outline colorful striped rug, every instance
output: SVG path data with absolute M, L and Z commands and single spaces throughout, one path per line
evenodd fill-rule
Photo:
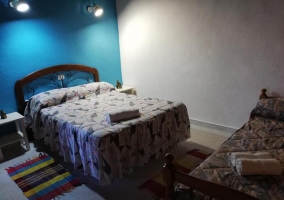
M 51 199 L 63 194 L 72 190 L 76 187 L 82 185 L 80 181 L 59 165 L 50 157 L 47 155 L 41 154 L 37 157 L 16 166 L 6 169 L 8 173 L 11 178 L 19 187 L 23 192 L 26 197 L 30 200 L 44 200 Z
M 177 169 L 185 173 L 189 173 L 211 154 L 211 153 L 206 152 L 198 149 L 193 149 L 185 154 L 185 155 L 179 158 L 175 158 L 175 160 L 174 161 Z M 146 190 L 153 194 L 153 196 L 156 200 L 165 199 L 166 189 L 166 185 L 164 181 L 163 182 L 163 177 L 162 168 L 158 173 L 154 175 L 144 183 L 140 186 L 137 187 L 141 190 Z

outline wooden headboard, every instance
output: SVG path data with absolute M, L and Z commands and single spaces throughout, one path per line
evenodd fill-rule
M 90 67 L 82 65 L 74 64 L 65 64 L 63 65 L 59 65 L 53 66 L 39 70 L 30 74 L 19 80 L 15 83 L 15 94 L 17 102 L 18 110 L 19 113 L 23 114 L 26 104 L 25 97 L 24 99 L 23 87 L 33 81 L 41 77 L 46 75 L 51 74 L 58 72 L 74 70 L 78 71 L 85 72 L 92 74 L 94 77 L 94 81 L 96 82 L 100 82 L 99 77 L 98 70 L 95 68 Z

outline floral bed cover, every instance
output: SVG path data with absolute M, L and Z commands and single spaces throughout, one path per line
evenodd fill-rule
M 98 179 L 101 185 L 110 184 L 116 176 L 121 178 L 123 172 L 131 172 L 134 166 L 142 166 L 146 164 L 150 158 L 155 158 L 164 153 L 168 148 L 176 146 L 178 142 L 180 142 L 190 137 L 190 125 L 186 106 L 182 103 L 167 101 L 151 98 L 145 99 L 132 95 L 117 92 L 113 90 L 113 86 L 107 83 L 101 82 L 68 88 L 53 90 L 36 95 L 31 98 L 28 103 L 25 112 L 25 120 L 26 126 L 31 126 L 37 139 L 44 138 L 45 143 L 49 145 L 52 150 L 58 150 L 60 155 L 64 156 L 64 161 L 74 163 L 75 168 L 83 167 L 85 174 L 90 175 Z M 140 117 L 118 123 L 108 124 L 106 120 L 106 113 L 112 111 L 123 108 L 129 108 L 132 107 L 138 108 L 140 112 Z
M 284 124 L 283 120 L 284 108 L 284 99 L 269 99 L 265 100 L 261 100 L 251 114 L 254 117 L 249 121 L 240 129 L 235 133 L 209 157 L 199 166 L 189 174 L 195 177 L 235 189 L 253 196 L 259 199 L 268 200 L 277 200 L 284 199 L 284 175 L 280 176 L 261 176 L 257 175 L 251 176 L 241 176 L 237 174 L 236 169 L 230 164 L 230 156 L 232 152 L 268 152 L 284 166 Z M 176 191 L 180 199 L 188 199 L 189 195 L 188 187 L 180 184 Z M 197 199 L 203 195 L 196 195 Z

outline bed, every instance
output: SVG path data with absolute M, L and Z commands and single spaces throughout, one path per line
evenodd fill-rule
M 94 68 L 81 65 L 59 65 L 40 70 L 30 74 L 15 83 L 15 89 L 19 111 L 25 114 L 25 123 L 27 128 L 31 128 L 36 139 L 43 139 L 45 144 L 50 146 L 52 151 L 57 151 L 64 157 L 64 161 L 73 163 L 75 168 L 83 168 L 85 174 L 95 177 L 101 185 L 105 185 L 109 184 L 116 178 L 122 178 L 123 172 L 131 172 L 134 166 L 143 166 L 152 158 L 156 158 L 160 155 L 165 153 L 168 148 L 174 147 L 180 142 L 190 137 L 190 127 L 188 115 L 186 107 L 183 103 L 178 102 L 166 101 L 155 98 L 144 98 L 115 91 L 114 86 L 106 82 L 99 82 L 99 72 Z M 112 111 L 130 107 L 139 109 L 140 117 L 127 120 L 115 123 L 108 123 L 106 120 L 106 114 Z M 81 84 L 69 87 L 68 83 L 75 82 L 77 71 L 84 72 L 92 75 L 93 81 L 80 75 L 78 79 L 87 81 L 87 84 Z M 36 94 L 41 86 L 47 87 L 51 85 L 59 88 L 41 92 Z M 33 86 L 26 91 L 32 91 L 32 95 L 28 99 L 24 97 L 25 93 L 24 88 L 31 85 Z M 34 81 L 40 79 L 39 85 L 35 86 Z
M 240 176 L 230 162 L 230 157 L 233 152 L 268 152 L 274 158 L 279 161 L 283 168 L 284 165 L 284 98 L 278 98 L 268 97 L 264 88 L 260 96 L 260 100 L 252 111 L 250 120 L 240 129 L 237 131 L 210 156 L 188 175 L 178 171 L 175 168 L 173 154 L 166 154 L 166 163 L 163 169 L 164 175 L 164 180 L 167 184 L 167 199 L 202 199 L 206 198 L 211 199 L 248 199 L 277 200 L 284 199 L 284 175 L 277 176 L 269 175 L 262 175 Z M 179 182 L 178 186 L 174 187 L 174 181 Z

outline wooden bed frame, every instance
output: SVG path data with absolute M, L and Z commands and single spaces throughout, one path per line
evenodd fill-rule
M 35 80 L 39 79 L 39 78 L 49 74 L 52 74 L 61 75 L 55 72 L 61 72 L 73 70 L 78 71 L 87 72 L 93 75 L 94 77 L 94 81 L 96 82 L 100 82 L 98 70 L 96 68 L 92 68 L 87 66 L 76 64 L 65 64 L 63 65 L 58 65 L 42 69 L 34 72 L 17 81 L 14 88 L 17 103 L 18 111 L 19 113 L 23 114 L 27 104 L 27 100 L 25 100 L 24 94 L 23 90 L 24 86 L 30 83 Z M 31 128 L 28 128 L 28 133 L 32 133 Z
M 255 200 L 258 199 L 252 196 L 230 188 L 204 180 L 202 180 L 184 173 L 175 169 L 174 158 L 173 154 L 168 153 L 165 157 L 166 157 L 166 162 L 163 168 L 163 179 L 166 184 L 166 199 L 171 200 L 175 199 L 175 191 L 174 182 L 182 183 L 190 188 L 189 194 L 190 192 L 191 199 L 193 199 L 193 191 L 198 191 L 208 196 L 210 200 L 214 199 L 223 200 Z M 266 93 L 267 89 L 262 89 L 259 99 L 278 98 L 277 97 L 267 96 Z
M 278 98 L 280 97 L 274 96 L 267 96 L 266 91 L 267 91 L 265 88 L 261 90 L 261 93 L 259 97 L 259 100 L 264 99 L 269 99 Z
M 166 183 L 166 200 L 175 200 L 174 183 L 175 181 L 183 184 L 190 187 L 190 195 L 192 200 L 194 195 L 193 191 L 195 190 L 204 194 L 209 197 L 210 200 L 214 199 L 221 200 L 256 200 L 257 198 L 233 189 L 211 182 L 204 180 L 199 179 L 179 171 L 175 169 L 174 161 L 174 156 L 169 153 L 166 156 L 166 163 L 163 167 L 163 179 Z
M 26 102 L 24 98 L 23 87 L 27 84 L 41 77 L 46 75 L 51 74 L 58 72 L 74 70 L 76 71 L 87 72 L 93 75 L 94 77 L 95 82 L 99 82 L 99 76 L 98 71 L 96 68 L 92 68 L 87 66 L 75 64 L 66 64 L 62 65 L 58 65 L 42 69 L 32 73 L 17 81 L 15 85 L 15 94 L 17 102 L 18 110 L 19 113 L 24 114 L 24 110 L 26 105 Z

